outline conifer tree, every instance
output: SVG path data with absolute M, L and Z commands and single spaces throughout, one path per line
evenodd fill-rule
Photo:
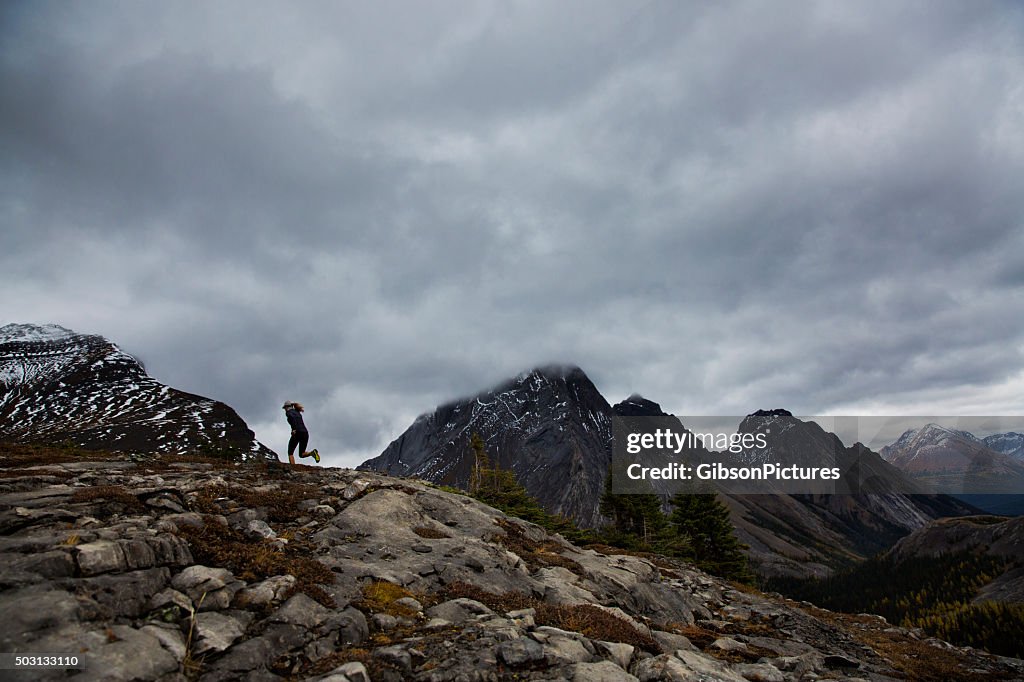
M 470 475 L 469 488 L 469 492 L 472 494 L 478 490 L 481 484 L 481 472 L 489 467 L 489 460 L 486 453 L 485 444 L 482 438 L 475 430 L 471 435 L 470 442 L 470 446 L 474 457 L 473 468 Z
M 690 558 L 691 554 L 687 540 L 677 534 L 662 511 L 662 499 L 656 494 L 614 494 L 612 490 L 610 470 L 605 480 L 605 489 L 600 501 L 599 509 L 603 515 L 611 520 L 610 527 L 604 531 L 604 540 L 609 544 L 631 549 L 655 552 L 668 556 Z
M 746 557 L 741 551 L 744 547 L 735 536 L 735 531 L 729 517 L 729 510 L 713 493 L 693 494 L 678 493 L 670 499 L 673 510 L 669 520 L 678 534 L 687 538 L 696 565 L 709 573 L 748 583 L 752 578 Z

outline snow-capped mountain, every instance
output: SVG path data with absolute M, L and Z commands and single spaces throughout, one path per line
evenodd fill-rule
M 1012 456 L 1015 440 L 1019 443 L 1020 434 L 1012 432 L 994 435 L 982 440 L 967 431 L 951 429 L 932 423 L 921 428 L 906 431 L 891 445 L 881 448 L 881 454 L 886 460 L 903 471 L 928 484 L 955 493 L 958 498 L 987 511 L 1000 514 L 1017 515 L 1024 513 L 1024 462 Z M 1000 448 L 1006 448 L 1011 452 L 1004 454 Z M 999 449 L 991 447 L 989 443 L 999 446 Z
M 977 472 L 981 468 L 999 474 L 1016 476 L 1024 473 L 1024 468 L 1012 458 L 990 447 L 985 441 L 966 431 L 950 429 L 931 422 L 920 429 L 912 429 L 905 432 L 893 444 L 882 448 L 881 453 L 884 459 L 905 472 L 921 474 Z M 998 434 L 998 437 L 1008 437 L 1003 441 L 1009 445 L 1011 434 Z
M 275 454 L 259 442 L 238 414 L 226 404 L 165 386 L 149 376 L 137 360 L 100 335 L 82 335 L 57 325 L 9 324 L 0 328 L 0 440 L 16 442 L 69 443 L 85 448 L 127 452 L 202 453 L 232 454 L 240 458 L 276 458 Z
M 579 367 L 535 369 L 479 395 L 442 406 L 420 417 L 379 456 L 363 463 L 361 468 L 420 478 L 467 488 L 473 457 L 468 441 L 475 431 L 484 439 L 488 454 L 504 468 L 513 470 L 524 487 L 550 511 L 560 512 L 591 528 L 600 524 L 599 501 L 611 460 L 611 417 L 670 417 L 658 404 L 635 394 L 612 407 Z M 741 539 L 751 546 L 750 555 L 765 575 L 822 575 L 838 565 L 862 559 L 888 547 L 901 536 L 939 516 L 972 513 L 974 509 L 946 496 L 915 496 L 894 493 L 865 495 L 731 495 L 726 497 Z M 803 422 L 782 409 L 751 414 L 761 426 L 769 425 L 777 438 L 768 445 L 788 450 L 809 443 L 842 448 L 840 441 L 813 422 Z M 844 450 L 846 459 L 860 458 L 898 478 L 903 475 L 862 446 Z
M 584 525 L 594 525 L 598 519 L 597 505 L 611 457 L 611 407 L 582 370 L 573 366 L 536 368 L 479 395 L 440 406 L 433 413 L 421 415 L 407 431 L 389 445 L 381 455 L 363 463 L 360 468 L 404 476 L 415 476 L 439 483 L 467 487 L 474 459 L 469 443 L 474 431 L 484 440 L 489 458 L 504 468 L 513 470 L 521 483 L 552 512 L 561 513 Z
M 1007 432 L 988 436 L 983 439 L 985 445 L 994 450 L 1010 456 L 1018 460 L 1024 461 L 1024 434 L 1016 432 Z

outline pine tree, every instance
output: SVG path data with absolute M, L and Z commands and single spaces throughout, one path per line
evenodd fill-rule
M 485 444 L 481 436 L 476 432 L 472 432 L 470 440 L 470 447 L 473 453 L 474 459 L 473 468 L 470 475 L 469 488 L 469 492 L 472 494 L 478 490 L 481 484 L 481 472 L 489 467 L 489 459 L 486 453 Z
M 612 492 L 610 471 L 605 480 L 605 490 L 599 502 L 599 510 L 605 516 L 611 519 L 611 530 L 621 541 L 628 542 L 631 538 L 635 543 L 649 547 L 668 527 L 667 520 L 661 510 L 661 499 L 655 494 L 616 494 Z
M 476 433 L 472 433 L 470 444 L 474 454 L 474 466 L 470 475 L 469 492 L 475 498 L 510 515 L 535 523 L 553 533 L 559 533 L 572 542 L 589 542 L 593 540 L 591 533 L 576 527 L 572 520 L 560 515 L 552 514 L 545 510 L 517 479 L 513 471 L 501 468 L 496 462 L 492 465 L 486 452 L 484 440 Z
M 602 533 L 602 540 L 608 544 L 628 549 L 653 552 L 669 556 L 690 559 L 692 555 L 687 540 L 677 534 L 662 511 L 662 499 L 656 494 L 616 494 L 612 492 L 611 475 L 610 471 L 606 478 L 604 492 L 600 500 L 599 511 L 612 522 Z
M 736 537 L 734 528 L 730 520 L 728 508 L 718 500 L 716 494 L 688 494 L 678 493 L 670 499 L 673 510 L 669 520 L 677 533 L 687 539 L 696 565 L 709 573 L 744 582 L 752 581 L 752 577 L 747 560 L 742 551 L 744 547 Z

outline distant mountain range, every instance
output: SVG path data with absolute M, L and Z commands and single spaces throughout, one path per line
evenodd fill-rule
M 80 334 L 57 325 L 9 324 L 0 328 L 0 441 L 55 444 L 68 443 L 84 448 L 139 453 L 200 453 L 230 455 L 240 458 L 276 458 L 275 454 L 258 441 L 242 419 L 228 404 L 173 389 L 150 377 L 138 361 L 102 336 Z
M 446 404 L 420 417 L 379 456 L 364 462 L 360 468 L 467 487 L 473 456 L 468 442 L 475 431 L 483 438 L 491 458 L 516 473 L 519 480 L 549 511 L 569 516 L 582 526 L 594 527 L 602 523 L 598 506 L 611 461 L 613 417 L 669 416 L 654 402 L 636 394 L 612 407 L 578 366 L 561 366 L 536 368 L 476 396 Z M 857 461 L 894 485 L 870 495 L 726 495 L 739 536 L 750 547 L 749 554 L 762 575 L 817 576 L 890 547 L 900 537 L 938 517 L 976 513 L 977 509 L 947 496 L 909 495 L 891 490 L 908 490 L 914 487 L 904 474 L 859 444 L 849 449 L 815 423 L 800 421 L 784 410 L 754 413 L 763 418 L 744 422 L 739 430 L 756 428 L 767 415 L 778 422 L 765 457 L 784 450 L 814 453 L 827 447 L 845 461 Z
M 1008 432 L 987 436 L 981 440 L 990 448 L 1019 460 L 1024 461 L 1024 434 L 1013 432 Z
M 1024 514 L 1024 458 L 1021 454 L 1022 435 L 1016 432 L 1000 433 L 981 438 L 967 431 L 951 429 L 932 422 L 918 429 L 907 430 L 892 444 L 881 449 L 881 455 L 892 464 L 921 482 L 945 491 L 953 492 L 961 499 L 990 512 L 1011 515 Z

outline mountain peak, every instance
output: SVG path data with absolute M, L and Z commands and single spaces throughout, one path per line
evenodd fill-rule
M 594 502 L 601 494 L 610 455 L 612 409 L 580 367 L 570 364 L 551 364 L 532 369 L 474 396 L 441 405 L 432 412 L 417 418 L 409 428 L 386 448 L 382 454 L 363 463 L 360 468 L 407 476 L 414 476 L 449 485 L 467 486 L 474 463 L 469 444 L 473 433 L 482 437 L 490 460 L 514 472 L 522 483 L 552 512 L 564 514 L 585 525 L 595 525 L 598 515 Z
M 0 343 L 31 343 L 60 341 L 76 335 L 76 332 L 59 325 L 54 324 L 11 323 L 0 328 Z
M 522 372 L 517 378 L 521 380 L 525 380 L 533 376 L 538 376 L 550 379 L 563 379 L 567 380 L 577 378 L 587 378 L 586 373 L 577 365 L 570 363 L 552 363 L 538 366 L 528 371 Z
M 167 387 L 147 374 L 140 362 L 100 335 L 79 334 L 57 324 L 10 324 L 0 328 L 0 440 L 46 444 L 66 441 L 86 449 L 114 451 L 184 453 L 206 451 L 243 458 L 274 459 L 274 453 L 257 441 L 240 416 L 227 404 Z
M 611 407 L 616 416 L 625 417 L 669 416 L 658 403 L 647 399 L 636 393 L 634 393 L 626 399 Z
M 766 410 L 760 409 L 749 415 L 751 417 L 762 417 L 779 416 L 794 417 L 791 411 L 780 408 Z

